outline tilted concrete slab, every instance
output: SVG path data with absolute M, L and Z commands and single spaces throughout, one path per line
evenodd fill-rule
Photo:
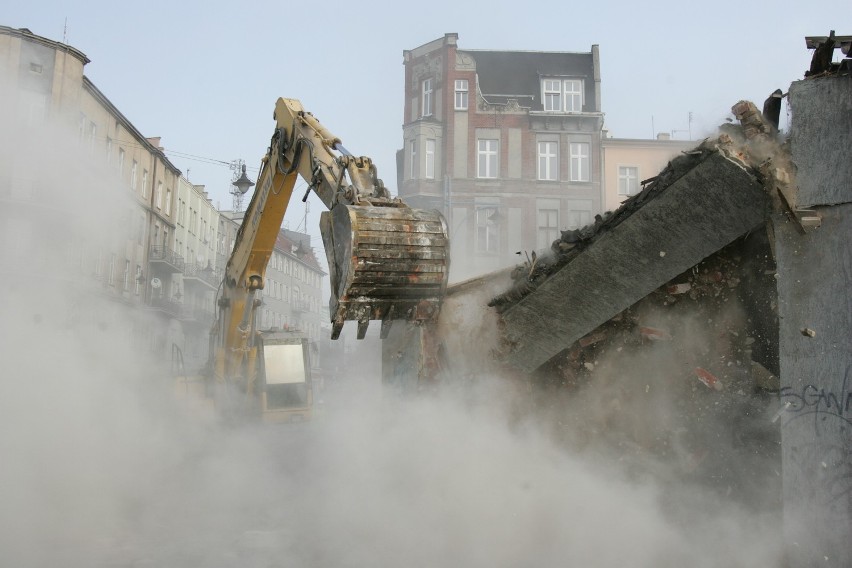
M 517 303 L 503 312 L 504 330 L 507 342 L 506 361 L 525 372 L 533 371 L 589 332 L 632 305 L 662 285 L 751 230 L 765 222 L 770 212 L 770 201 L 762 185 L 751 170 L 722 150 L 716 150 L 681 177 L 634 211 L 624 220 L 596 237 L 588 247 Z

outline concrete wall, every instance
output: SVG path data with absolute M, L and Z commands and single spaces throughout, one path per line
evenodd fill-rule
M 852 77 L 827 77 L 794 82 L 789 93 L 794 112 L 792 123 L 792 158 L 797 166 L 798 206 L 810 205 L 822 219 L 820 227 L 804 234 L 786 215 L 775 218 L 779 302 L 782 427 L 782 464 L 784 483 L 785 536 L 790 566 L 852 567 L 852 344 L 852 250 L 848 244 L 852 230 L 852 165 L 848 155 L 852 142 Z

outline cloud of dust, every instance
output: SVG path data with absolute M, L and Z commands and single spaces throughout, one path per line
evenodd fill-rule
M 166 364 L 152 358 L 134 330 L 146 325 L 145 313 L 117 310 L 110 300 L 90 292 L 69 267 L 67 244 L 79 238 L 102 243 L 121 237 L 127 206 L 105 173 L 79 164 L 91 162 L 77 141 L 30 129 L 4 142 L 17 172 L 32 173 L 44 193 L 38 204 L 12 205 L 7 214 L 22 221 L 14 252 L 4 247 L 0 329 L 3 368 L 0 397 L 0 566 L 529 566 L 773 566 L 774 525 L 740 506 L 679 485 L 674 475 L 633 476 L 617 462 L 591 458 L 588 448 L 570 447 L 553 435 L 551 415 L 519 417 L 514 392 L 495 378 L 462 393 L 450 387 L 438 394 L 402 401 L 376 391 L 379 376 L 353 376 L 326 385 L 324 414 L 312 423 L 271 426 L 226 426 L 201 420 L 177 404 Z M 665 409 L 674 401 L 662 398 L 631 417 L 620 412 L 617 420 L 652 441 L 656 429 L 672 428 Z M 575 420 L 599 419 L 609 400 L 606 394 L 589 390 L 563 411 Z M 623 388 L 629 374 L 620 375 L 613 361 L 611 389 Z M 652 357 L 632 373 L 659 369 L 662 359 Z M 686 507 L 691 508 L 690 523 L 681 522 Z M 681 508 L 671 508 L 672 494 Z

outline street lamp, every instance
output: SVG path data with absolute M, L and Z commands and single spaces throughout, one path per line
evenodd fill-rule
M 241 210 L 242 198 L 255 183 L 248 178 L 246 174 L 246 168 L 245 164 L 242 164 L 241 171 L 241 176 L 231 183 L 236 188 L 230 192 L 233 196 L 233 201 L 234 211 L 236 212 Z

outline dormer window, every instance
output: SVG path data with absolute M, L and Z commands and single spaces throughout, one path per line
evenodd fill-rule
M 583 103 L 583 81 L 580 79 L 568 79 L 546 78 L 542 80 L 542 94 L 543 110 L 553 112 L 581 112 Z

